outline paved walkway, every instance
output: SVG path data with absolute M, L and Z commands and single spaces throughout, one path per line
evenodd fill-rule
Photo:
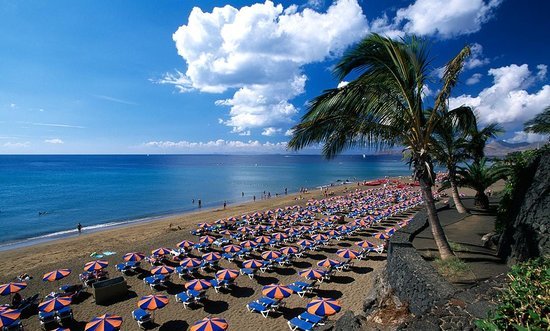
M 471 210 L 471 214 L 460 214 L 454 209 L 443 210 L 439 214 L 445 232 L 457 256 L 468 264 L 468 270 L 462 274 L 447 280 L 458 286 L 469 287 L 477 282 L 485 280 L 508 271 L 508 267 L 496 254 L 496 249 L 485 247 L 481 239 L 486 234 L 494 231 L 494 227 L 495 213 L 473 209 L 473 198 L 465 198 L 463 201 L 466 207 Z M 414 237 L 413 244 L 422 255 L 428 260 L 433 260 L 437 255 L 437 249 L 434 242 L 430 226 Z M 495 198 L 492 204 L 494 207 L 497 200 Z

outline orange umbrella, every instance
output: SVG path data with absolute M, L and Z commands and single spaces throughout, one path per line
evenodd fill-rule
M 210 282 L 203 279 L 195 279 L 185 283 L 185 288 L 192 290 L 201 291 L 208 288 L 212 286 Z
M 278 299 L 282 299 L 290 296 L 293 292 L 289 287 L 282 285 L 275 284 L 271 284 L 271 285 L 264 286 L 262 290 L 262 294 L 270 298 Z
M 96 317 L 86 324 L 85 331 L 114 331 L 119 330 L 122 323 L 122 317 L 115 315 L 108 314 L 104 314 L 103 316 Z
M 190 331 L 223 331 L 227 329 L 228 328 L 228 324 L 225 319 L 219 318 L 215 318 L 207 317 L 197 322 L 192 326 L 191 325 Z
M 320 316 L 327 316 L 335 314 L 341 310 L 341 306 L 338 300 L 327 298 L 320 298 L 312 300 L 310 303 L 308 303 L 306 307 L 308 312 Z

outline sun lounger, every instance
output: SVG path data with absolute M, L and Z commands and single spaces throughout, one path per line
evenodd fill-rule
M 225 280 L 211 279 L 210 282 L 214 288 L 217 293 L 218 293 L 221 288 L 229 288 L 229 285 L 233 283 L 227 280 Z
M 137 323 L 139 328 L 145 329 L 145 324 L 152 322 L 152 319 L 150 314 L 146 311 L 139 308 L 131 312 L 134 319 Z
M 222 256 L 222 258 L 226 259 L 228 262 L 232 262 L 235 259 L 236 255 L 237 254 L 229 253 L 223 253 Z
M 56 322 L 55 317 L 55 313 L 53 312 L 44 312 L 40 311 L 38 314 L 39 321 L 42 329 L 46 330 L 51 328 L 48 326 Z
M 20 331 L 24 330 L 21 321 L 18 319 L 12 323 L 2 328 L 2 331 Z
M 277 308 L 280 306 L 281 302 L 282 301 L 274 299 L 267 297 L 262 297 L 259 299 L 255 301 L 267 307 L 272 307 Z
M 206 293 L 205 291 L 187 290 L 187 294 L 192 297 L 193 297 L 196 302 L 200 302 L 207 298 Z
M 184 306 L 185 309 L 187 309 L 189 305 L 190 305 L 197 302 L 196 301 L 194 297 L 190 296 L 185 292 L 181 292 L 181 293 L 175 295 L 176 302 L 181 302 Z
M 314 314 L 312 314 L 306 311 L 298 316 L 298 319 L 300 319 L 313 324 L 318 325 L 322 325 L 326 324 L 324 322 L 325 318 Z
M 273 270 L 272 269 L 272 262 L 270 261 L 263 261 L 263 265 L 259 268 L 261 272 L 265 273 L 265 272 Z
M 162 275 L 155 275 L 153 276 L 149 276 L 144 278 L 144 283 L 150 286 L 152 290 L 153 289 L 156 290 L 160 290 L 166 288 L 166 284 L 165 284 L 168 279 L 166 276 Z
M 55 317 L 57 321 L 60 325 L 65 326 L 69 325 L 73 320 L 73 313 L 71 308 L 69 307 L 65 307 L 55 312 Z
M 63 296 L 71 297 L 71 299 L 78 299 L 81 295 L 83 290 L 83 286 L 78 284 L 74 284 L 76 285 L 63 285 L 59 287 L 60 295 Z
M 251 279 L 253 279 L 255 275 L 256 271 L 255 269 L 247 268 L 243 268 L 239 270 L 241 275 L 246 275 Z
M 287 323 L 289 327 L 292 331 L 300 330 L 305 331 L 312 331 L 315 325 L 309 322 L 300 319 L 296 317 L 287 322 Z
M 255 312 L 260 313 L 264 318 L 268 318 L 269 312 L 273 312 L 276 310 L 271 306 L 265 306 L 255 301 L 254 301 L 247 304 L 247 310 L 251 312 Z

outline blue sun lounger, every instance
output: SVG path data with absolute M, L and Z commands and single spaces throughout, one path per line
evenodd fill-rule
M 151 315 L 146 311 L 139 308 L 131 312 L 134 319 L 137 323 L 139 328 L 145 329 L 144 325 L 152 321 Z
M 305 331 L 312 331 L 315 326 L 315 324 L 302 320 L 297 317 L 296 317 L 287 322 L 287 323 L 289 327 L 292 331 L 300 330 Z
M 272 306 L 265 306 L 255 301 L 254 301 L 247 304 L 247 310 L 251 312 L 255 312 L 259 313 L 265 318 L 267 318 L 270 312 L 274 312 L 275 310 L 276 309 Z

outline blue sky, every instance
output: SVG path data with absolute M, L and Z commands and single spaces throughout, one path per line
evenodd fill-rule
M 467 104 L 476 107 L 483 122 L 498 121 L 508 130 L 502 138 L 514 142 L 541 140 L 540 136 L 526 134 L 521 131 L 522 123 L 550 105 L 550 87 L 547 73 L 550 51 L 550 24 L 547 17 L 550 7 L 549 1 L 477 0 L 417 0 L 413 1 L 365 0 L 256 2 L 252 1 L 223 2 L 178 0 L 150 1 L 78 1 L 0 0 L 0 153 L 284 153 L 289 130 L 305 111 L 305 103 L 325 89 L 339 85 L 330 72 L 330 68 L 345 50 L 371 31 L 398 37 L 412 33 L 425 37 L 430 44 L 434 80 L 426 88 L 433 93 L 438 89 L 437 74 L 446 61 L 468 43 L 474 51 L 453 94 L 452 105 Z

